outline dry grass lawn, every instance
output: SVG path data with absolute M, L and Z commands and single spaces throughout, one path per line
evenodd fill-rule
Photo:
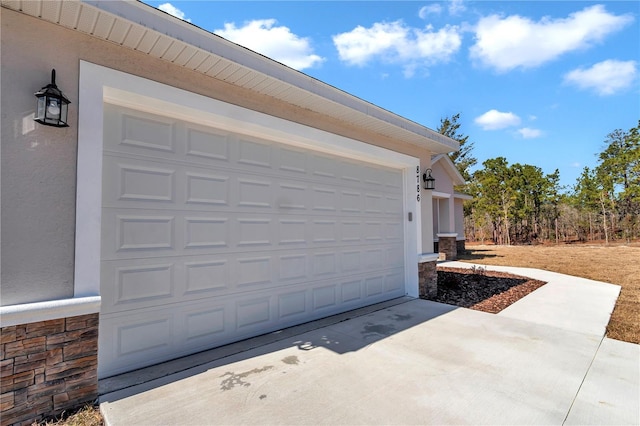
M 70 412 L 65 412 L 57 419 L 50 419 L 37 423 L 33 423 L 32 426 L 103 426 L 104 422 L 103 418 L 97 406 L 88 405 L 77 410 Z
M 537 268 L 620 285 L 622 288 L 607 329 L 607 334 L 609 338 L 640 344 L 640 244 L 636 243 L 629 245 L 604 246 L 582 245 L 532 246 L 513 246 L 467 245 L 467 253 L 459 255 L 459 260 L 480 264 Z

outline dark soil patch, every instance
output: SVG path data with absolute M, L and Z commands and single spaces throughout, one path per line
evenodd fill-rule
M 544 282 L 524 277 L 501 272 L 489 271 L 483 268 L 465 269 L 457 268 L 437 267 L 438 283 L 438 293 L 434 301 L 490 313 L 497 313 L 545 284 Z

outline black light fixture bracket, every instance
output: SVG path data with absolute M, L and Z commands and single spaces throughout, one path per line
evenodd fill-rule
M 56 73 L 54 68 L 51 72 L 51 83 L 45 86 L 35 93 L 37 100 L 36 111 L 34 119 L 35 121 L 44 125 L 59 127 L 68 127 L 67 121 L 69 100 L 56 85 L 55 81 Z

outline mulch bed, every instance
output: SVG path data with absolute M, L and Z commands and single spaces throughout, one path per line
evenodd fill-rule
M 438 281 L 438 295 L 433 300 L 439 302 L 490 313 L 498 313 L 515 302 L 547 283 L 541 281 L 506 273 L 487 270 L 483 268 L 466 269 L 443 267 L 437 267 Z

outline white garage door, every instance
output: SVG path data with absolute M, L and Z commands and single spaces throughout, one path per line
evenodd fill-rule
M 401 171 L 169 119 L 106 104 L 104 127 L 101 282 L 102 305 L 99 338 L 99 376 L 104 377 L 278 329 L 404 295 L 403 180 Z

